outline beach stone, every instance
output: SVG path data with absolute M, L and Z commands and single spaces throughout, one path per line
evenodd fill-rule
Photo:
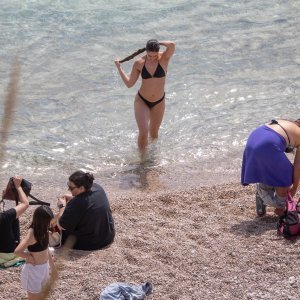
M 294 285 L 296 281 L 296 278 L 293 276 L 289 277 L 289 280 L 288 281 L 290 285 Z
M 246 296 L 247 296 L 247 299 L 254 299 L 255 295 L 255 293 L 253 292 L 248 292 Z
M 250 269 L 246 272 L 250 273 L 254 273 L 253 274 L 257 272 L 253 269 Z

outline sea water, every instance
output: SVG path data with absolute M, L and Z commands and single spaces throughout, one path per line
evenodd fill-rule
M 147 175 L 154 171 L 154 177 L 180 178 L 182 174 L 195 179 L 200 184 L 213 174 L 223 174 L 226 180 L 238 180 L 243 150 L 249 133 L 255 128 L 273 118 L 300 118 L 300 6 L 298 1 L 246 1 L 220 0 L 216 1 L 182 0 L 139 1 L 135 0 L 104 0 L 86 1 L 51 0 L 30 1 L 0 0 L 0 95 L 2 116 L 12 62 L 17 54 L 21 65 L 21 75 L 16 109 L 1 168 L 2 185 L 11 175 L 18 174 L 42 185 L 61 183 L 65 184 L 69 174 L 78 169 L 92 172 L 100 181 L 116 183 L 120 187 L 140 186 Z M 122 58 L 145 46 L 146 41 L 151 38 L 176 41 L 176 51 L 169 65 L 166 86 L 166 109 L 158 140 L 150 145 L 147 158 L 141 162 L 137 149 L 137 129 L 133 109 L 134 98 L 140 85 L 140 79 L 133 88 L 127 89 L 120 78 L 114 63 L 115 58 Z M 122 65 L 128 74 L 131 70 L 133 60 Z

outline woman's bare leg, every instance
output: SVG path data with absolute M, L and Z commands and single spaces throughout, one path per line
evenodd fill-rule
M 163 119 L 165 108 L 165 100 L 163 100 L 163 101 L 153 107 L 150 111 L 150 122 L 149 129 L 150 137 L 153 139 L 157 139 L 158 137 L 158 133 Z
M 290 189 L 290 187 L 275 187 L 275 191 L 278 196 L 283 197 L 287 196 L 288 193 Z
M 290 187 L 275 187 L 275 193 L 280 197 L 287 197 L 287 195 L 290 189 Z M 287 208 L 276 208 L 274 211 L 274 213 L 280 216 L 283 215 L 286 209 Z
M 257 191 L 259 199 L 264 203 L 261 204 L 266 205 L 274 206 L 277 208 L 273 211 L 278 215 L 282 215 L 285 211 L 285 200 L 287 196 L 287 194 L 290 189 L 290 187 L 274 187 L 270 186 L 260 183 L 258 183 L 257 187 Z
M 136 95 L 134 105 L 135 116 L 139 131 L 138 140 L 138 147 L 142 154 L 143 153 L 144 153 L 146 149 L 148 142 L 149 126 L 150 110 L 144 102 L 140 99 L 138 95 Z

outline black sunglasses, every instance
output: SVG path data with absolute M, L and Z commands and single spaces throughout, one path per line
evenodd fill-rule
M 68 190 L 72 191 L 77 188 L 77 186 L 73 186 L 67 185 L 68 186 Z

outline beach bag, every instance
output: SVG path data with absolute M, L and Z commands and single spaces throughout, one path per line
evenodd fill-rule
M 16 201 L 17 205 L 19 201 L 19 197 L 18 192 L 14 184 L 12 176 L 9 180 L 5 190 L 4 191 L 2 197 L 2 202 L 5 198 L 5 200 L 9 200 Z M 50 206 L 50 203 L 48 203 L 38 199 L 32 195 L 30 193 L 32 187 L 32 183 L 24 179 L 22 179 L 21 186 L 23 190 L 27 197 L 29 197 L 34 200 L 29 201 L 30 206 L 31 205 L 45 205 Z
M 2 199 L 10 200 L 18 202 L 19 200 L 19 198 L 17 190 L 14 185 L 13 179 L 12 176 L 9 180 L 5 190 L 4 191 L 2 197 Z M 27 197 L 29 195 L 31 190 L 32 184 L 28 181 L 24 179 L 22 179 L 21 186 L 23 190 Z
M 277 223 L 277 229 L 278 235 L 280 235 L 288 239 L 294 239 L 298 236 L 300 235 L 300 204 L 295 201 L 289 193 L 288 196 L 286 200 L 286 211 L 282 217 L 281 215 Z

